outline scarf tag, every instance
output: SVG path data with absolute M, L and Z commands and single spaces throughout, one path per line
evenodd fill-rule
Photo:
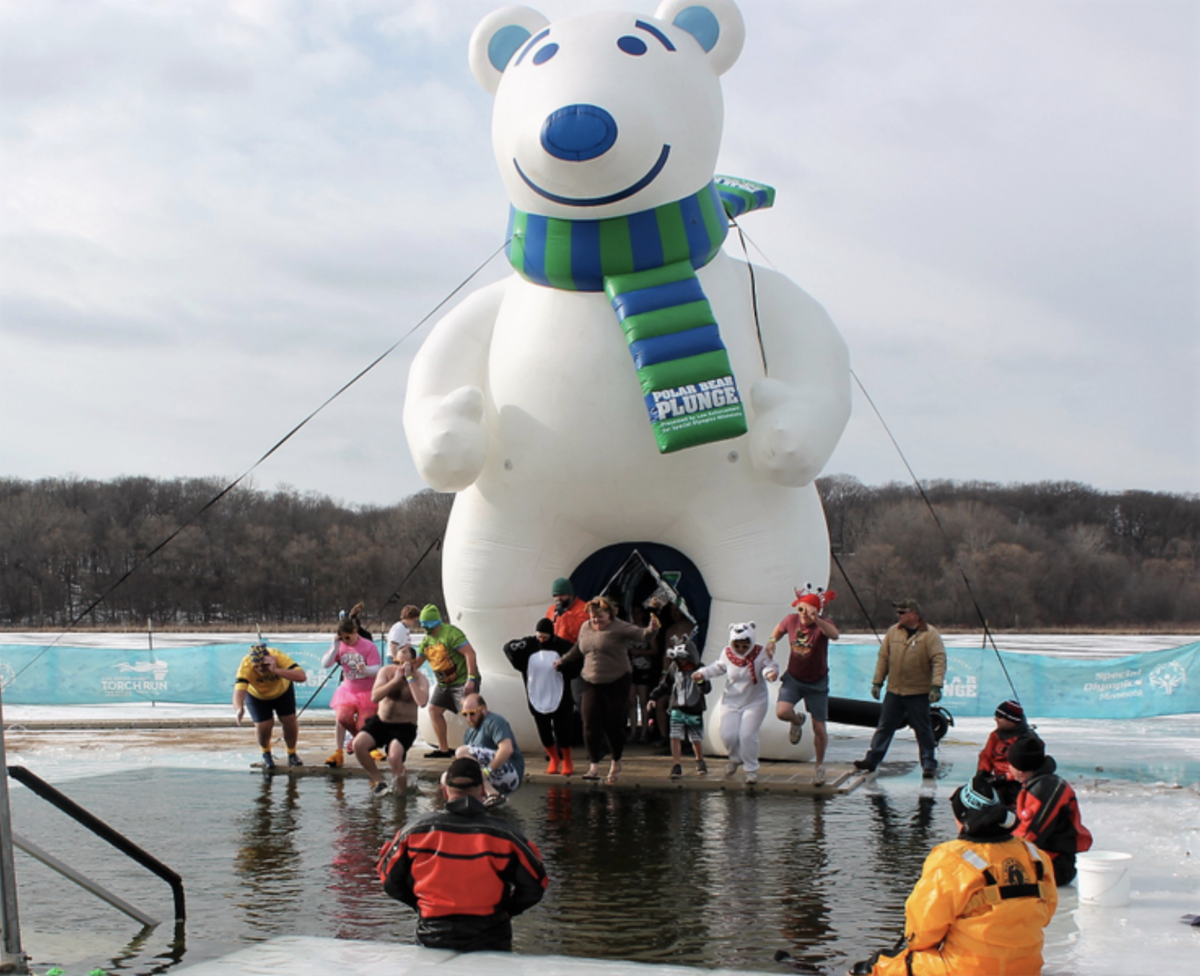
M 566 220 L 510 210 L 508 256 L 515 271 L 534 283 L 565 290 L 606 292 L 624 332 L 637 370 L 647 412 L 660 454 L 741 436 L 748 430 L 742 399 L 715 317 L 695 272 L 715 258 L 728 232 L 728 218 L 773 205 L 775 189 L 752 181 L 717 175 L 705 188 L 687 197 L 640 213 L 596 220 Z

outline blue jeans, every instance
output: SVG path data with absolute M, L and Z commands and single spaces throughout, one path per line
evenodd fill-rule
M 913 728 L 919 746 L 921 767 L 925 770 L 936 771 L 938 765 L 936 757 L 936 746 L 930 719 L 930 704 L 928 694 L 898 695 L 889 691 L 885 694 L 879 721 L 864 760 L 873 770 L 881 763 L 889 748 L 895 732 L 907 726 Z

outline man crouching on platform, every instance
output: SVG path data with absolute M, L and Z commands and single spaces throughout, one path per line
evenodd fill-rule
M 475 759 L 462 757 L 455 759 L 440 780 L 446 804 L 443 810 L 423 816 L 403 829 L 382 849 L 376 870 L 387 894 L 418 911 L 416 939 L 422 946 L 459 951 L 512 951 L 512 918 L 539 903 L 549 883 L 538 848 L 505 820 L 489 815 L 483 804 L 483 771 Z
M 352 746 L 355 756 L 370 778 L 370 793 L 377 796 L 385 795 L 393 789 L 403 792 L 407 786 L 405 759 L 417 735 L 418 710 L 429 703 L 431 690 L 428 681 L 415 664 L 415 651 L 407 644 L 395 651 L 395 663 L 383 667 L 377 674 L 371 694 L 372 700 L 378 704 L 378 713 L 367 718 L 362 731 L 355 736 Z M 371 753 L 377 748 L 384 751 L 393 776 L 393 786 L 389 787 L 382 777 Z

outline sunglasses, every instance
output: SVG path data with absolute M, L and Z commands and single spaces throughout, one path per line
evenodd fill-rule
M 483 709 L 471 709 L 467 710 L 463 710 L 461 714 L 468 717 L 480 713 Z

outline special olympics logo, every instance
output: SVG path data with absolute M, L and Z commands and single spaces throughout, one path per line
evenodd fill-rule
M 1180 662 L 1175 661 L 1160 665 L 1151 671 L 1148 676 L 1150 685 L 1166 694 L 1171 695 L 1185 684 L 1187 680 L 1187 672 Z

